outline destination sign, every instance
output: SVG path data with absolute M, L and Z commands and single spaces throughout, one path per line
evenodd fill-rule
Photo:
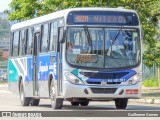
M 74 62 L 79 63 L 93 63 L 98 61 L 98 55 L 96 54 L 78 54 L 76 58 L 76 61 Z
M 95 12 L 91 11 L 87 12 L 88 11 L 84 12 L 85 11 L 81 12 L 73 12 L 69 14 L 68 19 L 68 24 L 110 24 L 115 25 L 113 24 L 118 25 L 116 24 L 121 25 L 136 25 L 140 24 L 138 22 L 138 18 L 135 13 L 131 13 L 119 12 L 110 12 L 112 11 L 104 12 L 98 12 L 100 11 Z
M 122 24 L 131 23 L 132 21 L 132 17 L 130 16 L 124 16 L 116 15 L 118 16 L 112 15 L 109 16 L 109 15 L 104 16 L 106 15 L 75 15 L 74 17 L 74 21 L 75 23 L 79 22 L 77 23 L 81 22 L 84 23 L 82 22 L 86 23 L 84 22 L 89 23 L 124 23 Z

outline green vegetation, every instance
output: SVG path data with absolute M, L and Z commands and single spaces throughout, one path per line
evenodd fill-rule
M 146 87 L 159 87 L 158 79 L 153 77 L 150 78 L 143 81 L 143 85 Z
M 160 37 L 160 31 L 158 28 L 157 30 L 158 23 L 158 19 L 160 19 L 160 0 L 24 0 L 12 0 L 10 6 L 13 11 L 14 12 L 9 13 L 8 11 L 10 21 L 11 20 L 16 20 L 21 21 L 33 18 L 39 16 L 47 14 L 55 11 L 58 10 L 69 8 L 82 7 L 110 7 L 114 8 L 120 6 L 129 9 L 133 9 L 137 11 L 139 15 L 143 29 L 144 33 L 144 46 L 145 50 L 143 58 L 144 58 L 144 62 L 147 66 L 151 67 L 154 63 L 159 66 L 160 66 L 160 48 L 159 41 L 157 41 L 158 37 L 159 35 Z M 44 2 L 39 2 L 42 1 Z

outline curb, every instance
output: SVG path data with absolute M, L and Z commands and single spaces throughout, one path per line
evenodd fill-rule
M 144 98 L 140 99 L 129 99 L 129 102 L 136 102 L 141 103 L 154 104 L 160 104 L 160 99 L 155 98 L 157 99 L 149 98 Z

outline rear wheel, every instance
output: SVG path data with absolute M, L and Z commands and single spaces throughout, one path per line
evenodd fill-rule
M 57 98 L 57 90 L 54 85 L 53 81 L 51 81 L 50 88 L 50 93 L 49 91 L 51 101 L 51 105 L 53 109 L 62 109 L 63 103 L 63 98 Z
M 79 106 L 80 103 L 78 102 L 71 102 L 71 105 L 74 106 Z
M 25 97 L 24 88 L 22 80 L 19 87 L 20 99 L 20 101 L 22 106 L 29 106 L 31 99 L 30 97 Z
M 89 102 L 90 101 L 83 101 L 79 103 L 81 104 L 79 105 L 84 106 L 88 106 Z
M 115 105 L 117 109 L 126 109 L 128 103 L 128 99 L 124 98 L 119 98 L 115 100 Z
M 31 106 L 38 106 L 40 101 L 40 99 L 38 99 L 32 98 L 30 104 L 31 102 Z

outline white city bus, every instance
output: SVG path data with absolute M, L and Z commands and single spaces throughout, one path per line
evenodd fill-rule
M 39 105 L 40 99 L 47 98 L 51 99 L 53 109 L 61 109 L 63 105 L 64 100 L 70 101 L 72 106 L 87 106 L 91 100 L 96 100 L 115 101 L 115 105 L 117 109 L 126 109 L 129 98 L 141 98 L 141 77 L 142 70 L 141 45 L 142 41 L 140 21 L 136 11 L 120 8 L 74 8 L 60 11 L 19 23 L 13 25 L 11 29 L 12 33 L 10 52 L 10 56 L 8 62 L 8 74 L 9 90 L 20 95 L 21 105 L 26 106 L 30 105 L 35 106 Z

